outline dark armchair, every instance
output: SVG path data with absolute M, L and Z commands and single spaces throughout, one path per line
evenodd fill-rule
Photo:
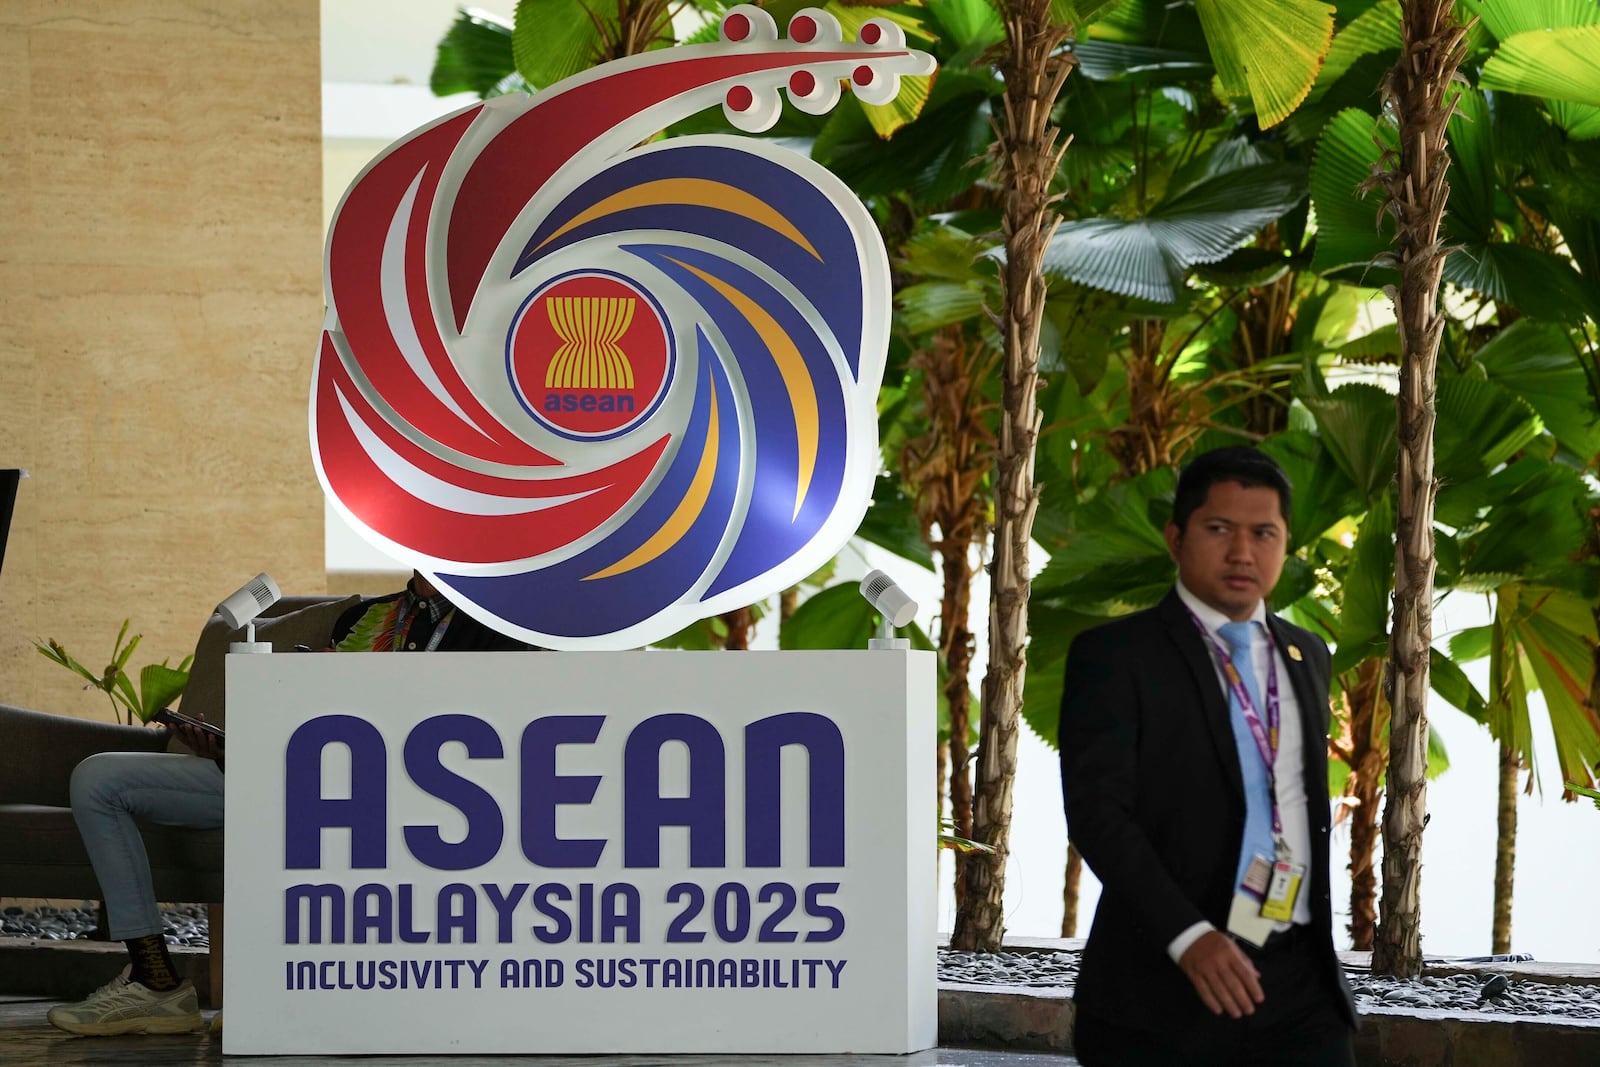
M 74 718 L 0 704 L 0 896 L 97 900 L 103 897 L 70 809 L 69 785 L 73 768 L 88 755 L 106 751 L 165 751 L 169 746 L 166 731 Z M 186 829 L 140 823 L 157 897 L 160 901 L 217 904 L 223 900 L 223 832 Z M 270 641 L 276 651 L 289 651 L 295 644 L 325 645 L 340 612 L 357 598 L 286 597 L 257 620 L 257 640 Z M 217 724 L 224 723 L 223 662 L 228 641 L 237 636 L 214 614 L 199 634 L 189 687 L 180 706 L 191 713 L 198 711 Z M 221 929 L 212 930 L 213 990 L 219 990 Z

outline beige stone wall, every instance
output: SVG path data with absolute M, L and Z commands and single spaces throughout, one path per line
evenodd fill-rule
M 94 669 L 102 666 L 124 616 L 145 636 L 134 663 L 187 655 L 211 606 L 256 572 L 267 569 L 291 592 L 324 591 L 322 501 L 308 453 L 306 418 L 309 373 L 322 311 L 319 22 L 318 0 L 99 0 L 0 0 L 0 466 L 26 467 L 0 583 L 0 702 L 109 719 L 109 704 L 35 653 L 30 638 L 56 637 Z

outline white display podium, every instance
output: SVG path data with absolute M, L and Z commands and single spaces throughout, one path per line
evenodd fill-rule
M 229 655 L 226 868 L 225 1054 L 449 1053 L 908 1053 L 935 1046 L 935 674 L 933 653 L 896 651 Z

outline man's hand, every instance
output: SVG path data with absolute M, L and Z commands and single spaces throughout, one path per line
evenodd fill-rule
M 195 755 L 221 762 L 225 755 L 222 742 L 214 735 L 206 731 L 181 723 L 172 723 L 169 728 Z M 203 714 L 195 717 L 204 720 Z
M 1264 1001 L 1259 972 L 1231 938 L 1221 932 L 1213 930 L 1204 934 L 1187 949 L 1179 960 L 1179 964 L 1204 1004 L 1214 1014 L 1226 1014 L 1235 1019 L 1253 1014 L 1256 1005 Z

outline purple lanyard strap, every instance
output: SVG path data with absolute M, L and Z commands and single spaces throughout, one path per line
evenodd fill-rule
M 394 624 L 392 651 L 402 651 L 400 644 L 408 629 L 408 625 L 414 612 L 403 597 Z M 452 606 L 444 615 L 434 629 L 424 650 L 428 652 L 436 651 L 454 618 L 456 609 Z
M 1275 764 L 1279 741 L 1281 712 L 1276 666 L 1275 646 L 1270 629 L 1264 627 L 1268 651 L 1268 669 L 1265 725 L 1256 709 L 1242 678 L 1229 653 L 1191 609 L 1187 609 L 1196 626 L 1210 644 L 1220 663 L 1227 686 L 1238 703 L 1267 772 L 1272 799 L 1272 827 L 1275 835 L 1282 835 L 1282 825 L 1277 799 Z

